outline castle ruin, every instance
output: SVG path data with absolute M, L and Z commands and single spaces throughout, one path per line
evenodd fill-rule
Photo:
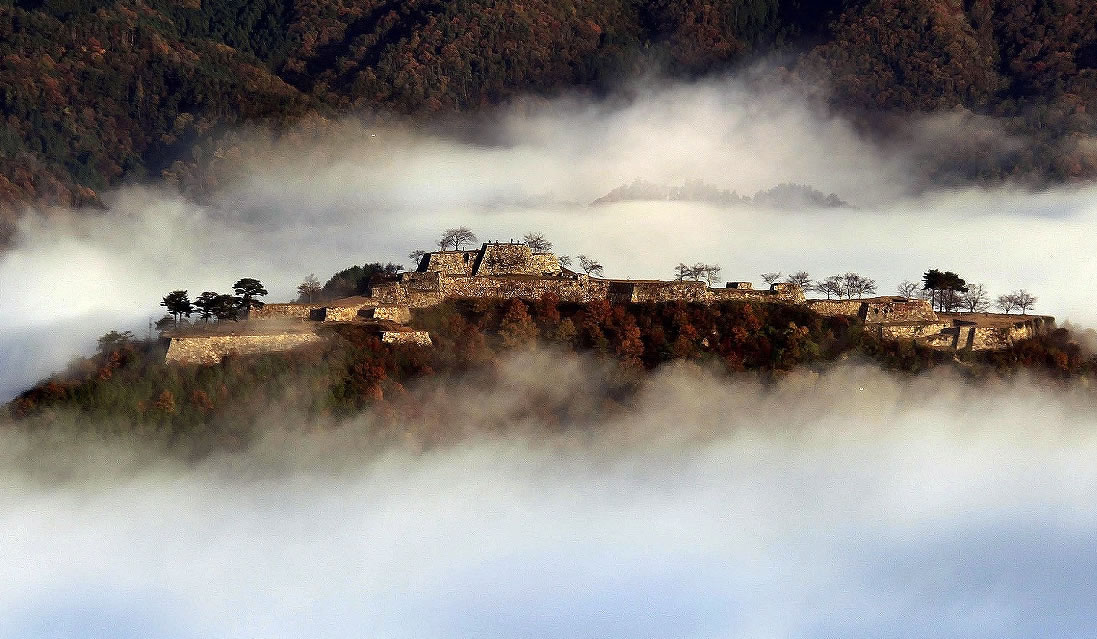
M 481 298 L 538 300 L 551 293 L 563 302 L 586 303 L 602 299 L 613 303 L 742 301 L 804 305 L 823 315 L 841 315 L 860 318 L 870 330 L 883 339 L 910 339 L 935 348 L 955 350 L 984 350 L 1004 348 L 1018 340 L 1045 332 L 1055 325 L 1052 317 L 1011 318 L 987 323 L 937 314 L 927 301 L 891 296 L 857 300 L 806 300 L 802 289 L 793 283 L 774 283 L 769 289 L 755 290 L 750 282 L 728 282 L 723 288 L 712 288 L 704 281 L 606 279 L 572 271 L 550 252 L 535 251 L 523 243 L 489 242 L 474 250 L 438 251 L 424 254 L 415 271 L 401 273 L 395 280 L 374 285 L 367 295 L 314 304 L 268 304 L 251 312 L 249 324 L 294 321 L 294 329 L 283 334 L 241 335 L 235 343 L 231 336 L 173 335 L 167 361 L 186 363 L 212 362 L 227 354 L 285 350 L 297 344 L 312 343 L 315 327 L 326 322 L 356 322 L 374 330 L 384 342 L 430 345 L 430 335 L 407 326 L 413 309 L 426 308 L 454 298 Z

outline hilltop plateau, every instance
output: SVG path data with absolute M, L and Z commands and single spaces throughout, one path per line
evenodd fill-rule
M 445 414 L 424 414 L 433 387 L 469 383 L 505 388 L 516 356 L 540 352 L 537 375 L 555 375 L 571 366 L 593 367 L 596 386 L 579 396 L 525 397 L 498 419 L 501 429 L 523 424 L 525 414 L 564 430 L 628 409 L 650 376 L 668 366 L 699 366 L 716 374 L 774 383 L 791 374 L 821 371 L 844 359 L 871 362 L 898 375 L 913 375 L 942 367 L 975 384 L 1028 371 L 1052 379 L 1089 381 L 1097 370 L 1097 359 L 1075 334 L 1041 315 L 985 313 L 989 303 L 982 287 L 968 286 L 952 272 L 927 271 L 923 298 L 865 297 L 876 283 L 855 274 L 825 279 L 809 288 L 827 293 L 828 299 L 805 300 L 806 273 L 759 291 L 742 281 L 711 289 L 718 265 L 680 266 L 680 277 L 668 281 L 601 278 L 601 265 L 582 255 L 584 274 L 560 265 L 569 259 L 519 243 L 485 243 L 477 250 L 461 250 L 458 228 L 444 235 L 442 251 L 418 253 L 419 268 L 403 274 L 395 265 L 369 264 L 336 273 L 324 287 L 311 276 L 300 286 L 298 302 L 264 304 L 258 299 L 267 293 L 258 280 L 243 278 L 234 285 L 238 296 L 205 292 L 193 306 L 184 290 L 172 291 L 162 302 L 170 314 L 160 321 L 161 338 L 145 340 L 114 331 L 100 338 L 98 352 L 21 394 L 7 406 L 11 427 L 37 433 L 75 432 L 85 435 L 137 437 L 190 456 L 249 445 L 272 414 L 291 415 L 305 427 L 322 424 L 333 427 L 368 410 L 374 421 L 363 435 L 369 442 L 409 438 L 424 446 L 459 440 L 465 433 L 452 430 Z M 1026 293 L 1000 297 L 1005 309 L 1029 307 L 1036 300 Z M 961 298 L 982 312 L 946 313 L 935 308 L 959 309 Z M 530 244 L 547 245 L 541 236 L 532 234 Z

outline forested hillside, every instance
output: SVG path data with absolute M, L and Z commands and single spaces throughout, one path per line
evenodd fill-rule
M 44 381 L 0 409 L 0 423 L 32 431 L 103 429 L 101 435 L 130 437 L 165 444 L 188 455 L 247 445 L 271 414 L 299 415 L 304 423 L 331 423 L 371 407 L 382 418 L 424 429 L 420 434 L 434 443 L 455 436 L 451 416 L 423 411 L 434 383 L 459 384 L 461 379 L 501 384 L 506 357 L 546 347 L 558 363 L 573 353 L 592 359 L 602 371 L 599 388 L 581 396 L 564 392 L 555 399 L 534 394 L 523 401 L 514 415 L 500 415 L 500 428 L 524 424 L 530 415 L 565 429 L 577 417 L 611 411 L 631 403 L 646 374 L 672 362 L 686 362 L 735 376 L 748 372 L 760 380 L 777 381 L 793 370 L 815 370 L 851 356 L 903 374 L 915 374 L 943 365 L 970 381 L 1002 379 L 1023 371 L 1047 380 L 1090 379 L 1097 369 L 1097 359 L 1078 346 L 1077 336 L 1065 329 L 1021 342 L 1004 351 L 965 353 L 962 362 L 951 354 L 906 341 L 879 340 L 853 318 L 820 316 L 804 307 L 728 302 L 706 305 L 680 302 L 620 305 L 599 301 L 583 304 L 560 303 L 553 295 L 531 303 L 518 300 L 456 300 L 415 312 L 413 324 L 430 332 L 434 347 L 382 343 L 367 326 L 338 322 L 320 329 L 329 339 L 301 350 L 247 357 L 229 356 L 217 365 L 183 366 L 164 364 L 164 344 L 114 332 L 101 338 L 99 354 L 75 360 L 68 371 Z M 404 428 L 386 433 L 380 423 L 367 436 L 410 436 Z
M 1097 177 L 1097 125 L 1087 107 L 1097 96 L 1097 4 L 1073 0 L 655 0 L 117 0 L 0 0 L 0 209 L 25 202 L 93 204 L 102 190 L 127 180 L 181 181 L 219 147 L 221 136 L 242 122 L 258 122 L 277 129 L 303 115 L 381 112 L 420 118 L 478 110 L 523 94 L 550 95 L 565 89 L 601 94 L 642 70 L 658 69 L 677 78 L 717 73 L 775 51 L 784 66 L 772 74 L 781 81 L 828 89 L 815 92 L 832 108 L 855 119 L 863 129 L 886 139 L 908 115 L 960 108 L 999 119 L 1004 133 L 1023 140 L 1005 153 L 941 158 L 935 174 L 945 181 L 1023 179 L 1040 183 Z

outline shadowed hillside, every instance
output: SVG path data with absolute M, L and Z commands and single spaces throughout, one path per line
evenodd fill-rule
M 698 2 L 448 0 L 444 1 L 242 0 L 181 1 L 0 0 L 0 194 L 9 224 L 19 202 L 73 205 L 95 203 L 103 190 L 124 181 L 167 180 L 197 195 L 216 187 L 216 176 L 201 167 L 233 150 L 225 132 L 250 122 L 281 129 L 304 114 L 383 113 L 430 119 L 446 113 L 477 111 L 517 97 L 575 91 L 599 95 L 652 68 L 678 78 L 729 71 L 764 54 L 778 53 L 786 66 L 772 75 L 776 81 L 800 85 L 882 141 L 902 143 L 906 136 L 927 136 L 910 116 L 943 111 L 964 124 L 981 123 L 984 137 L 950 141 L 951 148 L 927 158 L 930 180 L 948 184 L 1020 177 L 1034 184 L 1094 177 L 1097 125 L 1084 106 L 1097 98 L 1097 9 L 1090 3 L 918 0 L 810 3 L 774 0 Z

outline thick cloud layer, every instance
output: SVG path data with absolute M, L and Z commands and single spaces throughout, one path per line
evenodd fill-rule
M 648 383 L 633 411 L 605 422 L 582 423 L 559 435 L 473 437 L 459 445 L 420 453 L 398 450 L 352 453 L 339 434 L 307 435 L 273 426 L 270 441 L 250 453 L 187 467 L 156 463 L 131 451 L 108 447 L 28 449 L 26 442 L 5 434 L 0 499 L 0 566 L 0 637 L 599 637 L 1091 637 L 1097 565 L 1094 556 L 1097 424 L 1091 396 L 1041 389 L 1037 382 L 978 389 L 940 378 L 903 382 L 872 370 L 846 367 L 818 376 L 800 374 L 768 392 L 748 381 L 713 378 L 693 368 L 668 369 Z M 448 402 L 468 432 L 487 431 L 514 400 L 514 388 L 478 389 L 438 390 L 431 401 Z M 506 363 L 528 395 L 551 393 L 555 378 L 593 385 L 598 377 L 583 362 L 526 356 Z
M 604 104 L 569 99 L 517 107 L 498 118 L 490 145 L 406 128 L 369 129 L 348 122 L 306 144 L 255 144 L 242 150 L 237 179 L 206 206 L 155 190 L 127 189 L 110 195 L 110 211 L 83 216 L 61 212 L 25 217 L 13 248 L 0 256 L 0 400 L 93 346 L 96 337 L 114 328 L 146 334 L 149 320 L 160 317 L 159 298 L 174 288 L 226 291 L 238 277 L 260 277 L 277 301 L 293 298 L 295 286 L 310 272 L 323 279 L 340 268 L 375 260 L 407 263 L 407 252 L 431 246 L 442 228 L 468 224 L 485 240 L 516 238 L 533 229 L 546 233 L 562 253 L 594 255 L 615 277 L 669 277 L 678 262 L 720 263 L 728 280 L 758 280 L 759 272 L 807 270 L 818 276 L 853 270 L 877 279 L 882 293 L 932 267 L 953 270 L 998 294 L 1024 287 L 1040 298 L 1037 310 L 1091 325 L 1097 322 L 1085 283 L 1097 276 L 1088 241 L 1097 228 L 1094 189 L 1034 194 L 1010 190 L 941 192 L 911 197 L 914 169 L 925 148 L 881 149 L 862 140 L 846 122 L 822 115 L 794 95 L 725 81 L 641 91 L 634 100 Z M 586 203 L 635 178 L 669 185 L 700 178 L 716 186 L 751 193 L 784 182 L 806 183 L 855 204 L 858 209 L 784 211 L 726 208 L 680 202 L 626 203 L 590 208 Z M 926 139 L 962 138 L 968 120 L 953 114 L 926 121 Z M 993 136 L 993 126 L 980 126 L 981 136 Z

